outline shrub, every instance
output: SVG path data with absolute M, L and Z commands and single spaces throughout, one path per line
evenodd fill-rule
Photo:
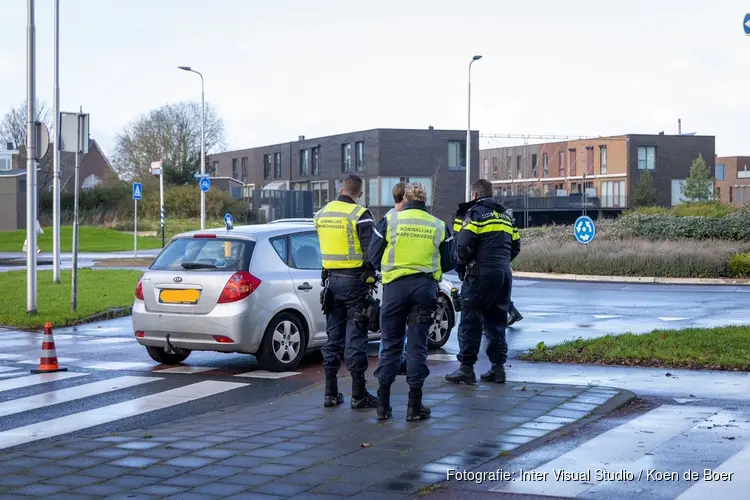
M 637 212 L 631 212 L 623 215 L 616 220 L 613 229 L 622 237 L 631 237 L 644 238 L 652 240 L 674 240 L 684 238 L 704 240 L 717 239 L 735 241 L 750 241 L 750 207 L 744 207 L 728 214 L 724 217 L 657 215 L 648 215 Z
M 684 277 L 726 277 L 732 275 L 728 268 L 728 259 L 739 253 L 750 251 L 750 243 L 742 243 L 722 241 L 696 241 L 692 240 L 670 241 L 651 241 L 643 239 L 635 239 L 619 241 L 595 241 L 587 246 L 571 241 L 572 234 L 567 242 L 561 243 L 553 239 L 537 240 L 532 244 L 522 245 L 522 252 L 513 263 L 513 270 L 531 272 L 623 276 Z
M 713 218 L 723 218 L 738 211 L 738 207 L 718 202 L 707 202 L 703 203 L 682 203 L 671 208 L 651 206 L 635 208 L 635 212 L 647 215 L 672 215 L 680 217 L 699 216 Z
M 740 278 L 750 277 L 750 253 L 742 253 L 730 257 L 728 261 L 728 268 L 730 275 Z

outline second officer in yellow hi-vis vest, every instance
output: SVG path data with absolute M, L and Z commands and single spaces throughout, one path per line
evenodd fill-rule
M 426 209 L 426 189 L 420 182 L 406 185 L 404 198 L 407 202 L 401 211 L 391 211 L 375 227 L 369 249 L 369 254 L 374 264 L 380 267 L 383 285 L 383 302 L 381 310 L 381 335 L 382 351 L 375 375 L 379 382 L 377 412 L 378 419 L 385 420 L 392 416 L 390 401 L 390 389 L 399 372 L 401 355 L 406 333 L 408 348 L 406 354 L 407 371 L 406 380 L 410 388 L 406 418 L 409 422 L 430 417 L 430 410 L 422 405 L 422 387 L 429 373 L 427 362 L 427 352 L 429 329 L 433 322 L 438 303 L 438 285 L 444 273 L 455 268 L 456 262 L 452 233 L 441 220 L 428 213 Z
M 374 223 L 371 211 L 357 203 L 363 194 L 361 177 L 350 175 L 344 179 L 339 197 L 325 206 L 315 215 L 314 222 L 319 237 L 323 270 L 322 278 L 324 287 L 321 297 L 321 304 L 326 317 L 327 342 L 322 349 L 325 380 L 324 406 L 331 407 L 343 403 L 343 396 L 338 390 L 337 377 L 341 362 L 341 352 L 352 378 L 351 408 L 356 409 L 375 408 L 377 401 L 366 389 L 365 373 L 368 368 L 367 352 L 369 324 L 368 311 L 373 312 L 371 290 L 376 282 L 375 270 L 367 256 L 367 249 L 372 235 Z

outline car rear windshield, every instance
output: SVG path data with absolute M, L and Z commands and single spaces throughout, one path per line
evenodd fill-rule
M 170 242 L 163 252 L 157 257 L 151 266 L 150 270 L 187 271 L 247 271 L 256 242 L 244 240 L 221 238 L 216 238 L 181 238 Z

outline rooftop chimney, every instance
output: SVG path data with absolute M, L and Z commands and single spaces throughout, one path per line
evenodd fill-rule
M 659 135 L 664 135 L 664 131 L 661 131 L 660 130 Z
M 300 135 L 298 139 L 299 141 L 303 141 L 305 140 L 305 136 L 304 135 Z
M 428 128 L 428 130 L 434 130 L 434 128 L 431 124 Z
M 678 135 L 681 135 L 681 120 L 682 119 L 678 118 Z

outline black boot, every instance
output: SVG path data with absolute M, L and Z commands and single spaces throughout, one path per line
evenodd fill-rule
M 353 376 L 352 383 L 352 395 L 350 404 L 352 409 L 364 409 L 375 408 L 377 405 L 377 398 L 371 395 L 366 389 L 366 383 L 364 375 Z
M 333 407 L 342 404 L 344 400 L 343 394 L 338 392 L 337 378 L 326 378 L 325 385 L 324 407 Z
M 484 382 L 487 382 L 503 384 L 506 382 L 506 375 L 503 364 L 493 364 L 489 371 L 481 375 L 480 379 Z
M 385 386 L 382 382 L 378 389 L 377 394 L 377 420 L 386 420 L 392 418 L 392 409 L 390 403 L 390 386 Z
M 457 370 L 452 373 L 445 376 L 445 379 L 450 382 L 457 383 L 476 384 L 476 376 L 474 372 L 473 365 L 462 364 Z
M 406 361 L 402 361 L 400 367 L 398 374 L 400 376 L 406 376 L 407 374 L 407 368 Z
M 514 307 L 516 306 L 511 306 L 508 316 L 507 326 L 510 326 L 517 322 L 522 320 L 524 318 L 523 317 L 519 311 Z
M 430 418 L 431 410 L 422 405 L 422 388 L 418 389 L 410 389 L 407 410 L 406 421 L 416 421 Z

